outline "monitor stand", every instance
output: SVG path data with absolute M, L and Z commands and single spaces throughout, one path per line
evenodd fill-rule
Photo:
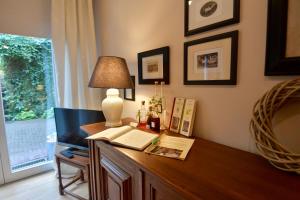
M 68 158 L 73 158 L 75 154 L 76 155 L 85 157 L 89 157 L 89 154 L 88 150 L 82 150 L 74 148 L 70 148 L 66 149 L 60 152 L 63 155 Z

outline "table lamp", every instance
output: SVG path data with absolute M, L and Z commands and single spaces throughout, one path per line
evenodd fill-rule
M 131 79 L 125 59 L 123 58 L 112 56 L 102 56 L 99 57 L 90 80 L 89 83 L 89 87 L 96 88 L 109 88 L 106 92 L 107 97 L 102 101 L 102 110 L 104 115 L 106 119 L 106 123 L 105 126 L 112 127 L 122 126 L 121 117 L 123 109 L 123 99 L 119 97 L 119 89 L 128 88 L 133 88 L 133 84 Z

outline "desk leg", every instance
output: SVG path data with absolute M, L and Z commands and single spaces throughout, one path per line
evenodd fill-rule
M 92 200 L 92 196 L 91 183 L 90 167 L 90 166 L 88 163 L 87 168 L 88 183 L 89 196 L 89 200 Z
M 80 179 L 83 183 L 84 181 L 84 173 L 82 169 L 80 169 Z
M 60 159 L 56 157 L 57 166 L 58 172 L 59 186 L 59 191 L 60 195 L 64 195 L 63 186 L 62 181 L 61 170 L 61 166 Z

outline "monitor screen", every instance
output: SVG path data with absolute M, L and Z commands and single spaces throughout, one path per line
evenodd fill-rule
M 85 132 L 80 130 L 80 126 L 84 125 L 89 124 L 105 121 L 104 115 L 103 115 L 102 111 L 91 110 L 77 109 L 58 108 L 54 108 L 54 112 L 56 125 L 57 139 L 58 143 L 65 146 L 72 147 L 80 149 L 88 149 L 88 144 L 85 138 L 89 136 Z

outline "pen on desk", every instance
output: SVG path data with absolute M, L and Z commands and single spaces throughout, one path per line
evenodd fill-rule
M 158 137 L 154 139 L 153 139 L 151 143 L 150 147 L 148 147 L 145 151 L 145 153 L 150 154 L 151 154 L 151 150 L 153 150 L 159 143 L 159 137 Z
M 152 145 L 158 145 L 159 143 L 159 137 L 156 138 L 152 140 Z

